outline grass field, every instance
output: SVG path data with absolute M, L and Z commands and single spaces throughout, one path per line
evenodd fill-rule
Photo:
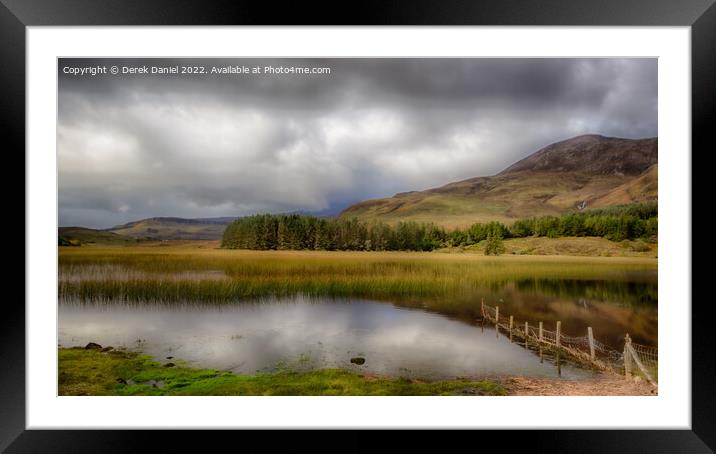
M 489 257 L 479 254 L 457 254 L 409 252 L 250 251 L 216 249 L 213 242 L 182 242 L 167 246 L 156 246 L 59 248 L 59 297 L 87 300 L 121 299 L 131 301 L 153 300 L 158 301 L 192 300 L 208 302 L 218 302 L 266 296 L 283 296 L 301 294 L 310 296 L 351 297 L 402 300 L 439 298 L 446 299 L 472 298 L 483 287 L 523 279 L 592 279 L 605 277 L 619 280 L 624 273 L 656 270 L 657 262 L 654 258 L 537 256 L 512 255 Z
M 506 394 L 502 387 L 489 381 L 454 380 L 429 382 L 402 378 L 392 378 L 363 375 L 340 369 L 323 369 L 307 372 L 293 372 L 289 370 L 273 373 L 250 375 L 236 375 L 230 372 L 186 367 L 179 363 L 176 367 L 165 367 L 147 357 L 134 352 L 112 350 L 107 352 L 81 348 L 59 348 L 58 352 L 59 395 L 298 395 L 454 395 L 458 394 L 499 395 Z
M 658 245 L 641 240 L 627 240 L 616 242 L 600 237 L 562 237 L 558 238 L 538 237 L 530 237 L 526 238 L 516 238 L 504 240 L 505 254 L 528 255 L 552 255 L 598 257 L 633 257 L 656 258 L 658 253 Z M 460 249 L 443 250 L 443 252 L 459 252 L 484 253 L 484 241 L 478 244 Z

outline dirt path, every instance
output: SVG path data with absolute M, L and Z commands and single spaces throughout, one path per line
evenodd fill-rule
M 653 396 L 657 395 L 658 390 L 645 381 L 629 381 L 622 377 L 614 376 L 605 376 L 599 378 L 587 380 L 541 379 L 535 378 L 515 377 L 505 378 L 496 380 L 506 389 L 510 395 L 529 396 L 527 395 L 548 396 Z

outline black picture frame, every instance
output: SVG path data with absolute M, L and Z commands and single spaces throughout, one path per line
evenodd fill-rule
M 24 160 L 25 139 L 25 33 L 28 26 L 241 25 L 409 25 L 628 26 L 690 26 L 692 37 L 692 150 L 714 150 L 709 114 L 716 112 L 716 7 L 713 0 L 591 0 L 496 0 L 473 2 L 463 0 L 419 1 L 386 1 L 289 3 L 279 6 L 268 2 L 175 0 L 0 0 L 0 88 L 0 124 L 4 133 L 4 156 Z M 716 368 L 708 310 L 712 303 L 706 300 L 692 306 L 692 430 L 620 430 L 602 431 L 574 430 L 521 431 L 509 435 L 511 449 L 556 452 L 714 452 L 716 448 Z M 18 299 L 7 298 L 0 322 L 0 365 L 0 452 L 121 452 L 150 447 L 147 443 L 160 442 L 165 451 L 185 444 L 189 432 L 109 431 L 53 431 L 25 430 L 25 312 Z M 373 449 L 365 434 L 336 432 L 340 449 Z M 286 446 L 299 447 L 305 435 L 293 432 L 283 437 L 271 437 L 270 448 L 278 448 L 285 442 Z M 413 433 L 400 437 L 402 449 L 423 445 L 425 433 Z M 463 432 L 466 441 L 473 446 L 492 437 L 485 432 L 479 436 Z M 225 431 L 212 437 L 213 442 L 238 439 L 232 432 Z M 706 228 L 691 223 L 694 239 Z M 18 192 L 16 183 L 6 189 L 6 195 Z M 692 268 L 697 277 L 709 270 Z M 20 218 L 16 210 L 12 216 Z

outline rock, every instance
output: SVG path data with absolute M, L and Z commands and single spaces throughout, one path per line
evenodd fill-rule
M 167 356 L 166 359 L 170 360 L 174 358 L 173 356 Z
M 455 394 L 460 395 L 477 395 L 482 396 L 489 395 L 484 390 L 477 388 L 471 387 L 467 387 L 465 388 L 457 389 L 455 390 Z
M 103 348 L 99 351 L 103 352 L 107 352 L 113 350 L 113 347 L 112 346 L 108 346 Z
M 165 366 L 162 367 L 167 367 L 167 368 L 171 367 L 175 367 L 175 364 L 170 362 L 163 365 Z
M 90 342 L 83 348 L 88 349 L 101 350 L 102 348 L 102 346 L 98 344 L 93 342 Z
M 361 365 L 365 363 L 365 358 L 361 357 L 354 357 L 350 359 L 350 362 L 354 364 Z

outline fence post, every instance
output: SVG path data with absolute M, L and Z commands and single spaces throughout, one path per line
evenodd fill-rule
M 595 361 L 595 350 L 593 332 L 592 327 L 588 327 L 588 337 L 590 352 L 590 357 L 591 361 Z
M 527 320 L 525 323 L 524 332 L 525 336 L 524 338 L 525 342 L 524 345 L 526 349 L 528 345 L 529 327 Z
M 543 322 L 541 321 L 539 322 L 539 326 L 538 343 L 539 347 L 540 363 L 543 363 Z
M 512 314 L 509 318 L 509 328 L 510 338 L 510 342 L 512 342 L 513 332 L 513 318 Z
M 561 330 L 561 323 L 562 322 L 558 321 L 556 323 L 556 344 L 557 348 L 559 348 L 561 344 L 560 340 Z
M 656 382 L 653 379 L 639 358 L 639 356 L 634 350 L 630 340 L 630 342 L 627 347 L 634 361 L 638 367 L 644 375 L 649 383 L 653 385 L 653 386 L 657 386 Z
M 560 347 L 561 343 L 560 339 L 561 333 L 561 322 L 557 320 L 556 325 L 556 349 L 557 349 L 556 353 L 556 357 L 558 376 L 561 376 L 560 352 Z
M 631 359 L 630 355 L 631 355 L 629 347 L 631 342 L 628 332 L 625 337 L 625 343 L 623 355 L 624 361 L 625 371 L 625 375 L 627 379 L 631 377 Z
M 499 337 L 499 306 L 496 306 L 495 311 L 495 325 L 496 337 Z
M 543 341 L 543 323 L 541 320 L 539 323 L 539 342 L 542 343 Z

